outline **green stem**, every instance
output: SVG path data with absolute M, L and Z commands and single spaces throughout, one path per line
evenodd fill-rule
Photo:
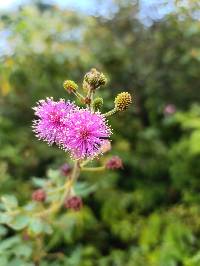
M 80 164 L 80 166 L 81 168 L 86 165 L 92 160 L 88 159 L 84 161 Z
M 63 191 L 65 188 L 64 184 L 63 186 L 61 186 L 55 189 L 49 191 L 48 194 L 48 195 L 52 195 L 60 191 Z
M 79 161 L 75 161 L 72 173 L 70 177 L 69 183 L 70 181 L 69 185 L 67 181 L 66 184 L 66 188 L 65 192 L 63 196 L 63 201 L 66 200 L 64 199 L 70 195 L 70 191 L 72 186 L 79 176 L 80 172 L 80 165 Z
M 119 111 L 115 108 L 114 108 L 103 115 L 106 117 L 107 117 L 112 115 L 118 112 Z
M 80 169 L 83 171 L 97 172 L 102 171 L 106 169 L 105 166 L 100 166 L 98 167 L 84 167 Z
M 39 212 L 34 215 L 37 217 L 44 217 L 59 210 L 63 203 L 66 198 L 70 196 L 70 194 L 72 186 L 77 179 L 80 173 L 80 166 L 79 161 L 75 161 L 75 162 L 72 173 L 70 177 L 66 182 L 64 186 L 65 191 L 62 197 L 59 201 L 54 202 L 52 206 L 49 208 L 45 210 Z
M 73 92 L 76 97 L 84 100 L 84 96 L 78 92 L 76 91 L 77 92 Z
M 88 103 L 87 106 L 91 111 L 93 100 L 94 94 L 95 90 L 94 90 L 93 86 L 90 85 L 89 89 L 88 90 L 87 96 L 86 96 L 90 101 L 89 105 Z

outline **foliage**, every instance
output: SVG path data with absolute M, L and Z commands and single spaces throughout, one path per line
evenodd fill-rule
M 112 108 L 114 95 L 125 88 L 135 96 L 133 105 L 125 116 L 122 112 L 111 119 L 114 132 L 111 154 L 119 155 L 123 160 L 125 169 L 118 171 L 111 171 L 104 174 L 84 174 L 77 185 L 76 191 L 84 197 L 84 208 L 79 212 L 63 211 L 52 218 L 50 226 L 43 220 L 22 216 L 16 220 L 9 216 L 0 215 L 1 223 L 6 221 L 13 229 L 0 225 L 0 265 L 20 265 L 31 266 L 36 257 L 41 257 L 40 265 L 99 266 L 145 266 L 196 266 L 200 265 L 199 179 L 200 149 L 200 111 L 199 100 L 200 33 L 199 20 L 192 15 L 189 9 L 180 8 L 148 27 L 144 26 L 137 17 L 137 7 L 129 3 L 123 5 L 117 4 L 117 9 L 109 18 L 88 16 L 76 12 L 61 10 L 57 7 L 38 5 L 29 5 L 15 12 L 1 15 L 0 28 L 6 32 L 9 53 L 0 55 L 0 174 L 1 211 L 6 209 L 12 213 L 16 211 L 16 206 L 25 206 L 31 213 L 31 208 L 35 207 L 30 197 L 34 187 L 46 186 L 47 182 L 64 182 L 65 177 L 60 174 L 60 166 L 67 160 L 56 147 L 49 147 L 36 140 L 31 130 L 31 122 L 33 115 L 31 108 L 38 99 L 49 96 L 66 97 L 66 92 L 61 89 L 63 81 L 68 77 L 78 81 L 83 73 L 94 66 L 109 74 L 109 89 L 101 89 L 105 99 L 103 108 L 105 112 Z M 164 109 L 167 104 L 174 104 L 177 111 L 173 114 L 166 113 Z M 103 163 L 107 156 L 99 162 Z M 41 208 L 39 203 L 36 208 Z

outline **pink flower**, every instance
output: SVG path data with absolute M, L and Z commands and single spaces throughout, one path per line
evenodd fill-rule
M 110 137 L 111 133 L 111 129 L 107 124 L 106 120 L 104 116 L 98 112 L 92 112 L 87 109 L 78 109 L 77 107 L 76 111 L 71 112 L 66 120 L 66 126 L 64 134 L 65 138 L 62 145 L 65 150 L 70 151 L 72 156 L 76 159 L 92 158 L 96 156 L 101 152 L 101 148 L 105 141 Z
M 64 122 L 67 115 L 74 107 L 74 105 L 73 104 L 69 102 L 65 102 L 65 100 L 61 99 L 57 102 L 54 101 L 53 98 L 48 98 L 45 100 L 41 100 L 38 102 L 38 106 L 33 108 L 35 111 L 35 115 L 38 116 L 38 119 L 33 121 L 33 130 L 38 138 L 47 141 L 51 146 L 54 142 L 59 145 L 60 143 L 63 138 L 63 131 L 65 127 L 65 123 Z
M 112 146 L 111 148 L 111 142 L 109 140 L 105 140 L 101 147 L 101 152 L 104 153 L 105 153 L 111 150 Z
M 176 111 L 176 106 L 172 104 L 169 104 L 165 106 L 164 110 L 164 114 L 166 115 L 170 115 L 175 113 Z

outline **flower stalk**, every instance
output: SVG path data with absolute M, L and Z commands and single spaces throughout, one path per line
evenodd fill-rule
M 120 111 L 124 111 L 128 108 L 132 101 L 130 93 L 126 92 L 119 93 L 115 98 L 114 103 L 114 108 L 106 113 L 100 113 L 103 106 L 103 98 L 95 96 L 96 91 L 106 84 L 107 80 L 104 74 L 93 68 L 84 76 L 83 85 L 83 95 L 78 90 L 78 86 L 74 81 L 70 80 L 64 81 L 63 86 L 67 93 L 75 95 L 85 106 L 80 108 L 76 103 L 63 99 L 56 101 L 52 98 L 47 98 L 38 102 L 37 106 L 33 108 L 37 117 L 33 122 L 33 130 L 36 136 L 41 140 L 45 141 L 50 145 L 55 144 L 60 148 L 69 153 L 74 162 L 72 169 L 70 165 L 65 164 L 65 167 L 60 168 L 61 175 L 58 181 L 55 181 L 54 177 L 45 182 L 38 183 L 39 188 L 32 193 L 32 200 L 35 204 L 28 204 L 23 207 L 19 206 L 12 198 L 10 203 L 13 208 L 11 208 L 8 201 L 8 206 L 4 206 L 3 214 L 5 218 L 0 222 L 12 227 L 19 216 L 30 217 L 30 221 L 37 220 L 39 224 L 43 223 L 45 229 L 45 223 L 53 224 L 51 217 L 59 212 L 63 208 L 79 211 L 82 207 L 82 198 L 74 193 L 74 185 L 82 172 L 101 172 L 105 170 L 123 169 L 123 165 L 122 161 L 118 156 L 114 156 L 102 165 L 95 167 L 87 167 L 90 162 L 97 157 L 107 152 L 111 149 L 111 143 L 110 139 L 112 132 L 110 125 L 106 118 Z M 35 231 L 25 220 L 25 224 L 18 224 L 18 230 Z M 40 234 L 40 231 L 35 233 L 35 235 Z
M 104 171 L 106 169 L 105 166 L 101 166 L 97 167 L 83 167 L 82 170 L 84 172 L 97 172 Z
M 113 109 L 109 111 L 106 113 L 104 113 L 104 116 L 107 117 L 113 115 L 119 111 L 115 108 L 113 108 Z

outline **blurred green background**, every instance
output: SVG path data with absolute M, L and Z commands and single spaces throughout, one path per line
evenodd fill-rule
M 96 190 L 84 197 L 84 209 L 77 214 L 60 215 L 55 219 L 54 234 L 45 237 L 44 248 L 49 255 L 45 256 L 39 265 L 46 266 L 200 266 L 200 258 L 200 101 L 200 1 L 159 1 L 147 11 L 144 6 L 149 1 L 106 1 L 81 1 L 76 3 L 76 7 L 63 7 L 65 1 L 61 1 L 56 5 L 49 1 L 21 1 L 22 6 L 1 11 L 0 18 L 0 194 L 15 194 L 21 205 L 30 200 L 33 187 L 31 180 L 33 176 L 45 177 L 48 169 L 57 169 L 68 160 L 64 152 L 37 140 L 31 130 L 33 115 L 32 108 L 39 99 L 52 95 L 56 99 L 69 97 L 62 88 L 62 84 L 65 79 L 73 79 L 81 86 L 84 75 L 92 66 L 103 72 L 109 77 L 109 84 L 99 92 L 104 98 L 104 112 L 112 108 L 115 95 L 121 91 L 128 91 L 133 95 L 134 103 L 127 112 L 118 114 L 110 119 L 114 132 L 111 152 L 105 156 L 120 155 L 124 163 L 124 170 L 107 172 L 97 175 L 85 175 L 81 177 L 91 185 L 95 184 Z M 24 239 L 23 235 L 1 225 L 0 230 L 0 266 L 33 266 L 32 259 L 33 248 L 31 240 Z

